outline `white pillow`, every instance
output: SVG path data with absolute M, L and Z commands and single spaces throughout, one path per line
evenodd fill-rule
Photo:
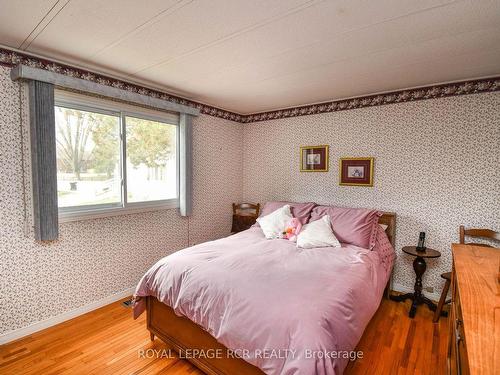
M 293 217 L 290 209 L 290 205 L 285 205 L 280 208 L 265 216 L 257 218 L 256 222 L 258 222 L 266 238 L 269 239 L 282 238 L 286 226 Z
M 304 248 L 329 247 L 340 247 L 341 245 L 333 233 L 330 222 L 330 217 L 327 214 L 320 219 L 305 225 L 299 233 L 297 237 L 297 247 Z

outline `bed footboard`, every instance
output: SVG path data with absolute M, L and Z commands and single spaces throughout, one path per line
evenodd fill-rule
M 202 328 L 188 319 L 184 317 L 177 316 L 170 307 L 162 303 L 153 297 L 147 297 L 147 327 L 153 339 L 155 335 L 162 340 L 189 361 L 206 373 L 210 375 L 232 375 L 236 374 L 247 375 L 264 375 L 261 370 L 240 358 L 228 356 L 229 350 Z M 215 355 L 217 358 L 206 358 L 206 355 L 201 355 L 193 356 L 193 349 L 199 350 L 206 354 Z

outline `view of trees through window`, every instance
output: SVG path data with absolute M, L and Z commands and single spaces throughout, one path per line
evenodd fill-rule
M 153 201 L 176 198 L 177 194 L 176 179 L 177 175 L 176 152 L 176 126 L 158 122 L 131 117 L 126 117 L 127 163 L 127 196 L 129 202 Z
M 123 120 L 126 126 L 126 178 L 127 202 L 140 202 L 170 199 L 177 197 L 176 126 L 169 124 L 117 114 L 106 114 L 55 106 L 56 126 L 58 195 L 59 207 L 70 207 L 98 205 L 115 206 L 122 206 L 122 154 L 120 132 Z

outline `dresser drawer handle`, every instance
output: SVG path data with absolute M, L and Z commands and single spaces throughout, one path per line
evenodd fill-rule
M 455 322 L 455 342 L 456 358 L 457 374 L 461 375 L 461 362 L 460 358 L 459 345 L 463 338 L 461 337 L 460 333 L 459 328 L 462 323 L 461 319 L 456 319 Z
M 461 341 L 462 339 L 461 335 L 460 334 L 459 328 L 462 323 L 463 322 L 459 319 L 456 319 L 455 324 L 455 334 L 457 343 Z

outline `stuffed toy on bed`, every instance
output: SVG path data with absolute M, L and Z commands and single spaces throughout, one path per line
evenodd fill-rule
M 300 222 L 297 218 L 292 218 L 288 224 L 287 224 L 283 233 L 283 238 L 291 241 L 296 242 L 297 236 L 302 228 L 302 224 Z

